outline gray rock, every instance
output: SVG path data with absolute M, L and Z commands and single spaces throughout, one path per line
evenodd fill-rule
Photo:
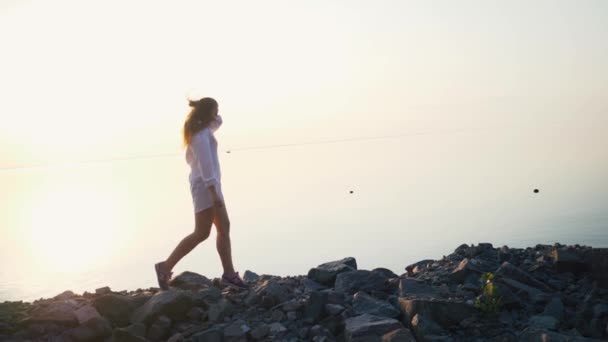
M 416 314 L 421 313 L 426 317 L 438 323 L 443 327 L 448 327 L 459 323 L 464 319 L 474 315 L 478 312 L 473 306 L 459 301 L 429 298 L 413 299 L 400 298 L 399 303 L 406 322 L 411 322 L 411 320 Z
M 106 286 L 105 287 L 97 288 L 95 291 L 95 292 L 97 295 L 101 295 L 108 294 L 112 292 L 110 287 Z
M 405 267 L 405 269 L 408 273 L 408 275 L 414 275 L 427 268 L 435 261 L 431 259 L 425 259 L 409 265 Z
M 235 307 L 225 298 L 221 298 L 218 302 L 213 304 L 209 306 L 208 313 L 207 311 L 209 321 L 214 322 L 218 322 L 223 321 L 224 317 L 226 317 L 232 313 Z
M 167 342 L 180 342 L 185 340 L 184 336 L 180 333 L 176 333 L 167 340 Z
M 187 313 L 194 305 L 194 301 L 189 292 L 175 289 L 170 289 L 172 290 L 158 292 L 143 305 L 134 312 L 132 316 L 132 322 L 136 323 L 141 322 L 145 324 L 150 324 L 161 315 L 165 315 L 174 320 L 181 320 L 185 318 Z
M 325 305 L 325 310 L 328 314 L 333 315 L 338 315 L 345 309 L 344 306 L 337 304 L 333 304 L 329 303 Z
M 29 313 L 29 317 L 24 320 L 25 324 L 40 323 L 50 323 L 68 326 L 74 326 L 78 325 L 78 320 L 75 314 L 75 310 L 77 309 L 77 303 L 66 300 L 59 302 L 52 302 L 47 305 L 38 305 L 32 308 L 32 309 Z
M 135 323 L 127 327 L 114 329 L 113 334 L 113 338 L 115 342 L 136 342 L 147 341 L 145 337 L 146 335 L 146 326 L 142 323 Z
M 202 275 L 192 272 L 186 271 L 181 273 L 170 281 L 169 285 L 175 287 L 186 290 L 199 289 L 212 286 L 212 281 L 206 277 Z
M 201 332 L 197 333 L 192 336 L 192 341 L 195 342 L 223 342 L 224 337 L 222 329 L 215 327 L 214 328 L 208 329 Z
M 519 333 L 518 337 L 518 341 L 525 342 L 536 342 L 540 341 L 547 342 L 599 342 L 600 340 L 589 338 L 573 336 L 562 334 L 557 332 L 549 331 L 536 327 L 528 327 Z
M 506 261 L 496 270 L 495 275 L 498 277 L 510 278 L 533 287 L 548 291 L 552 290 L 547 285 L 541 282 L 526 272 Z
M 254 272 L 247 270 L 246 270 L 243 275 L 243 280 L 246 282 L 250 283 L 255 282 L 259 279 L 259 275 Z
M 273 302 L 272 306 L 288 300 L 289 296 L 287 288 L 283 285 L 278 283 L 275 279 L 269 279 L 265 280 L 254 288 L 255 293 L 259 297 L 267 297 Z
M 377 340 L 384 335 L 395 330 L 403 328 L 403 325 L 395 319 L 371 315 L 369 314 L 364 314 L 345 319 L 344 337 L 347 342 L 370 341 Z
M 359 315 L 367 313 L 376 316 L 386 317 L 391 318 L 395 318 L 400 315 L 400 311 L 391 304 L 387 302 L 376 299 L 370 296 L 364 291 L 358 291 L 353 297 L 353 309 L 355 314 Z
M 164 315 L 160 315 L 156 320 L 150 327 L 147 334 L 147 338 L 152 341 L 158 341 L 165 340 L 169 333 L 170 328 L 172 322 L 170 318 Z
M 205 312 L 206 311 L 199 307 L 193 307 L 188 311 L 186 315 L 190 320 L 199 321 L 204 316 Z
M 318 291 L 312 291 L 306 305 L 304 313 L 304 321 L 308 323 L 315 323 L 319 321 L 323 317 L 325 305 L 328 304 L 328 297 L 327 293 L 323 293 Z
M 274 336 L 279 336 L 286 332 L 287 330 L 285 326 L 280 323 L 276 322 L 269 324 L 269 333 Z
M 559 322 L 558 321 L 555 317 L 551 316 L 539 315 L 535 315 L 530 317 L 529 321 L 529 325 L 545 329 L 552 330 L 556 330 Z
M 479 276 L 482 272 L 472 265 L 471 260 L 465 257 L 459 264 L 451 273 L 451 278 L 455 281 L 460 282 L 458 283 L 463 283 L 466 277 L 473 273 Z
M 109 321 L 105 319 L 100 316 L 96 316 L 88 319 L 84 323 L 77 327 L 72 329 L 68 334 L 76 341 L 96 341 L 101 340 L 112 335 L 112 329 Z
M 449 334 L 442 327 L 431 319 L 422 314 L 418 313 L 412 318 L 410 323 L 413 331 L 416 338 L 422 341 L 427 341 L 430 335 L 434 335 L 439 336 Z
M 496 279 L 495 283 L 499 286 L 509 286 L 512 291 L 525 302 L 530 302 L 533 304 L 546 303 L 550 300 L 550 295 L 536 288 L 527 285 L 512 279 L 506 278 Z
M 310 269 L 307 276 L 311 279 L 321 284 L 328 286 L 334 286 L 337 275 L 343 272 L 347 272 L 357 270 L 357 264 L 355 258 L 351 257 L 347 257 L 340 260 L 324 263 L 314 268 Z
M 244 320 L 238 320 L 228 325 L 224 330 L 224 340 L 227 342 L 242 342 L 247 341 L 247 335 L 251 330 L 250 328 Z
M 107 294 L 96 298 L 93 303 L 93 305 L 99 313 L 115 325 L 119 327 L 124 327 L 130 324 L 130 317 L 135 310 L 135 306 L 129 297 L 115 294 Z
M 560 298 L 558 297 L 553 297 L 549 303 L 547 305 L 544 310 L 543 315 L 547 316 L 551 316 L 555 318 L 556 320 L 561 321 L 563 317 L 564 313 L 564 306 Z
M 425 297 L 439 297 L 438 293 L 432 286 L 428 284 L 423 281 L 413 278 L 404 278 L 400 279 L 399 286 L 400 295 L 404 297 L 408 296 Z
M 399 276 L 390 270 L 386 268 L 382 268 L 380 267 L 372 270 L 372 272 L 377 272 L 381 274 L 386 278 L 398 278 Z
M 382 336 L 381 341 L 384 342 L 416 342 L 416 340 L 409 329 L 405 328 L 401 328 L 387 333 Z
M 209 303 L 213 303 L 218 301 L 222 297 L 221 290 L 216 287 L 210 287 L 204 288 L 199 290 L 192 295 L 196 305 L 205 305 Z
M 602 318 L 607 315 L 608 315 L 608 304 L 604 303 L 600 303 L 593 306 L 593 317 L 596 318 Z
M 101 317 L 97 310 L 92 306 L 87 304 L 77 309 L 74 313 L 77 319 L 80 324 L 83 324 L 92 319 L 97 318 L 101 318 Z
M 358 270 L 356 271 L 342 272 L 337 275 L 335 283 L 335 290 L 347 293 L 352 294 L 360 290 L 367 291 L 377 290 L 382 291 L 387 288 L 387 278 L 383 275 L 377 272 L 373 272 L 366 270 Z
M 259 340 L 267 336 L 270 332 L 270 327 L 266 324 L 262 324 L 254 328 L 251 332 L 251 337 L 256 340 Z

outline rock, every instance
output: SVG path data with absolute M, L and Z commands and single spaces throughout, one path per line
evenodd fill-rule
M 252 283 L 257 281 L 259 279 L 259 275 L 251 271 L 247 270 L 246 270 L 243 275 L 243 280 L 248 283 Z
M 181 333 L 176 333 L 167 340 L 167 342 L 179 342 L 184 341 L 185 338 L 184 337 Z
M 274 279 L 269 279 L 264 281 L 253 289 L 258 297 L 266 297 L 271 302 L 271 306 L 275 305 L 288 300 L 289 298 L 288 292 L 286 287 L 280 284 Z
M 164 315 L 160 315 L 156 320 L 150 327 L 147 334 L 147 338 L 152 341 L 159 341 L 163 340 L 168 336 L 170 327 L 172 322 L 170 318 Z
M 209 321 L 214 322 L 219 322 L 232 313 L 234 308 L 232 304 L 227 300 L 225 298 L 221 298 L 218 302 L 211 305 L 210 306 L 207 313 Z
M 199 307 L 193 307 L 188 311 L 186 315 L 190 320 L 199 321 L 205 314 L 205 310 Z
M 367 313 L 376 316 L 386 317 L 391 318 L 395 318 L 400 315 L 400 311 L 391 304 L 387 302 L 376 299 L 370 296 L 364 291 L 358 291 L 353 297 L 353 309 L 355 314 L 359 315 Z
M 423 281 L 413 278 L 404 278 L 400 279 L 399 286 L 400 295 L 403 297 L 411 296 L 422 297 L 438 297 L 438 292 L 434 288 Z
M 545 329 L 552 330 L 556 330 L 559 322 L 558 321 L 555 317 L 551 316 L 539 315 L 535 315 L 530 317 L 529 321 L 529 325 Z
M 251 337 L 256 340 L 259 340 L 267 336 L 270 332 L 270 327 L 266 324 L 262 324 L 254 328 L 251 332 Z
M 287 331 L 287 329 L 280 323 L 276 322 L 269 324 L 269 331 L 270 335 L 276 336 L 275 337 L 280 335 Z
M 104 287 L 103 287 L 95 289 L 95 293 L 98 295 L 102 295 L 111 293 L 112 292 L 110 287 L 106 286 Z
M 196 305 L 201 306 L 205 306 L 209 303 L 214 303 L 218 301 L 222 297 L 221 290 L 216 287 L 211 287 L 207 288 L 201 289 L 192 295 Z
M 390 270 L 386 268 L 376 268 L 372 270 L 372 272 L 376 272 L 381 274 L 384 277 L 388 279 L 389 278 L 399 278 L 399 276 Z
M 68 334 L 76 341 L 98 341 L 103 339 L 112 335 L 112 329 L 109 321 L 105 319 L 100 316 L 89 317 L 82 325 L 72 329 Z
M 328 314 L 333 315 L 338 315 L 345 309 L 344 306 L 337 304 L 333 304 L 329 303 L 325 305 L 325 310 Z
M 428 268 L 435 261 L 431 259 L 425 259 L 409 265 L 405 267 L 406 272 L 407 270 L 408 276 L 414 275 L 418 273 L 422 270 Z
M 403 325 L 395 319 L 371 315 L 369 314 L 364 314 L 346 319 L 344 331 L 345 341 L 349 342 L 362 341 L 372 341 L 381 337 L 386 334 L 395 330 L 403 328 Z
M 96 298 L 93 303 L 93 305 L 100 315 L 110 320 L 110 322 L 119 327 L 123 327 L 130 324 L 130 317 L 134 310 L 134 305 L 128 297 L 114 294 L 108 294 Z
M 572 336 L 551 331 L 547 331 L 537 327 L 528 327 L 521 331 L 518 335 L 518 341 L 525 342 L 535 342 L 539 341 L 548 342 L 590 342 L 601 341 L 595 339 L 580 337 Z
M 466 258 L 459 263 L 459 265 L 451 272 L 451 276 L 453 280 L 463 284 L 465 278 L 473 272 L 477 275 L 479 275 L 482 273 L 471 264 L 470 259 Z
M 353 271 L 357 270 L 357 264 L 355 258 L 351 257 L 347 257 L 340 260 L 324 263 L 314 268 L 310 269 L 307 276 L 311 279 L 321 284 L 328 286 L 334 286 L 335 281 L 338 274 L 345 272 Z
M 101 318 L 100 314 L 98 312 L 95 308 L 88 304 L 81 307 L 74 312 L 75 315 L 79 323 L 82 324 L 86 323 L 89 320 L 95 318 Z
M 422 314 L 418 313 L 412 318 L 411 323 L 412 330 L 418 340 L 425 341 L 429 340 L 429 336 L 433 335 L 438 336 L 445 335 L 449 334 L 442 327 L 431 319 Z
M 603 318 L 603 317 L 608 315 L 608 304 L 604 303 L 600 303 L 593 306 L 593 317 L 596 318 Z
M 186 290 L 199 289 L 207 287 L 212 287 L 212 281 L 206 277 L 202 275 L 192 272 L 186 271 L 181 273 L 170 281 L 169 285 L 175 287 Z
M 284 312 L 281 310 L 273 310 L 270 318 L 272 321 L 276 321 L 279 322 L 285 320 L 286 317 Z
M 594 280 L 598 282 L 598 286 L 608 289 L 608 248 L 592 248 L 591 265 L 591 275 Z
M 551 316 L 553 317 L 558 321 L 562 320 L 564 312 L 564 306 L 560 298 L 558 297 L 553 297 L 549 303 L 547 305 L 544 310 L 543 315 L 547 316 Z
M 326 286 L 322 285 L 315 281 L 311 279 L 306 278 L 301 280 L 301 282 L 306 292 L 316 291 L 320 291 L 321 290 L 326 289 Z
M 382 291 L 387 288 L 387 278 L 378 272 L 373 272 L 366 270 L 358 270 L 356 271 L 351 271 L 339 273 L 336 278 L 335 285 L 335 290 L 347 293 L 352 294 L 360 290 L 367 291 L 377 290 Z
M 142 323 L 135 323 L 127 327 L 114 329 L 113 333 L 113 337 L 115 342 L 136 342 L 147 341 L 145 337 L 146 335 L 146 326 Z
M 496 270 L 495 275 L 499 277 L 510 278 L 518 281 L 527 285 L 548 291 L 552 291 L 550 287 L 536 279 L 526 272 L 506 261 Z
M 224 335 L 222 329 L 215 327 L 214 328 L 208 329 L 201 332 L 197 333 L 192 336 L 192 341 L 195 342 L 223 342 Z
M 153 321 L 157 319 L 160 315 L 164 315 L 173 320 L 180 320 L 186 317 L 186 314 L 194 304 L 193 297 L 187 292 L 175 289 L 170 289 L 172 290 L 158 292 L 143 305 L 134 312 L 132 316 L 132 323 L 141 322 L 145 324 L 149 324 Z
M 53 302 L 49 304 L 36 306 L 29 312 L 29 316 L 23 322 L 27 324 L 36 323 L 51 323 L 68 326 L 74 326 L 78 325 L 78 320 L 74 312 L 78 306 L 74 303 L 66 301 L 59 302 Z
M 227 326 L 224 330 L 224 340 L 227 342 L 242 342 L 247 341 L 247 335 L 251 330 L 250 328 L 244 320 L 238 320 Z
M 551 252 L 551 257 L 553 258 L 555 271 L 559 273 L 566 272 L 571 272 L 577 274 L 591 270 L 590 260 L 586 259 L 591 256 L 586 256 L 584 252 L 575 248 L 563 247 L 562 248 L 554 247 Z
M 509 286 L 512 291 L 525 302 L 527 301 L 533 304 L 544 303 L 548 302 L 550 295 L 538 289 L 529 286 L 512 279 L 506 278 L 496 279 L 495 283 L 498 287 L 503 286 Z
M 405 328 L 400 328 L 387 333 L 382 336 L 381 341 L 384 342 L 416 342 L 415 338 L 412 334 L 409 329 Z
M 70 290 L 67 290 L 59 294 L 52 298 L 54 302 L 55 301 L 64 301 L 76 297 L 76 294 Z
M 476 314 L 477 310 L 472 306 L 463 302 L 457 301 L 429 298 L 431 299 L 410 299 L 400 298 L 399 303 L 404 316 L 404 321 L 411 322 L 411 320 L 416 314 L 420 313 L 424 315 L 425 317 L 438 323 L 443 327 L 448 327 L 459 323 L 465 318 L 470 317 Z
M 315 323 L 322 319 L 324 312 L 324 308 L 328 301 L 328 297 L 327 293 L 323 293 L 318 291 L 311 292 L 305 308 L 303 321 L 309 323 Z

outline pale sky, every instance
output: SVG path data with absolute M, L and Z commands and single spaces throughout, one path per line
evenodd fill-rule
M 584 110 L 584 120 L 605 120 L 608 99 L 608 3 L 602 0 L 592 1 L 259 1 L 222 2 L 186 1 L 3 1 L 0 5 L 0 114 L 0 167 L 18 166 L 47 161 L 114 157 L 180 152 L 180 129 L 187 110 L 185 96 L 212 96 L 218 100 L 228 129 L 224 130 L 224 147 L 230 147 L 397 133 L 421 127 L 476 127 L 501 123 L 544 122 L 575 118 Z
M 269 150 L 221 155 L 223 184 L 231 217 L 236 268 L 264 272 L 305 273 L 310 266 L 348 256 L 359 256 L 360 268 L 387 267 L 398 273 L 410 262 L 439 257 L 462 243 L 477 243 L 480 239 L 502 243 L 605 241 L 608 158 L 608 0 L 581 0 L 307 1 L 166 1 L 0 0 L 0 261 L 0 298 L 25 298 L 110 285 L 113 289 L 154 286 L 151 264 L 165 257 L 194 224 L 181 133 L 188 97 L 214 96 L 225 124 L 217 133 L 220 149 L 452 130 L 479 130 L 472 134 L 437 134 L 401 140 L 363 141 L 345 145 L 312 145 L 287 151 Z M 193 270 L 211 276 L 222 271 L 212 243 L 180 262 L 178 270 Z M 176 158 L 120 162 L 60 168 L 9 169 L 28 165 L 174 153 Z M 537 197 L 530 190 L 537 186 L 542 190 Z

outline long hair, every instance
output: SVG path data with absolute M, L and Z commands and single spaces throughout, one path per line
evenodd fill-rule
M 187 116 L 183 128 L 183 141 L 184 147 L 188 146 L 192 137 L 198 132 L 206 127 L 214 118 L 214 112 L 218 105 L 217 101 L 210 97 L 205 97 L 197 101 L 190 100 L 189 104 L 192 109 Z

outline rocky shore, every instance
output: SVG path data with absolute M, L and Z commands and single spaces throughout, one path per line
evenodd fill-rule
M 52 298 L 26 302 L 5 302 L 0 304 L 0 341 L 7 341 L 335 341 L 595 341 L 608 339 L 608 294 L 605 250 L 576 245 L 538 245 L 526 248 L 493 247 L 489 242 L 475 245 L 461 245 L 452 253 L 437 260 L 422 260 L 406 267 L 400 276 L 385 268 L 369 270 L 358 269 L 356 260 L 351 257 L 325 263 L 312 268 L 307 275 L 281 277 L 247 271 L 242 275 L 251 288 L 240 289 L 220 284 L 219 279 L 209 279 L 200 274 L 185 272 L 173 278 L 168 292 L 153 288 L 116 292 L 107 287 L 79 295 L 68 290 Z

